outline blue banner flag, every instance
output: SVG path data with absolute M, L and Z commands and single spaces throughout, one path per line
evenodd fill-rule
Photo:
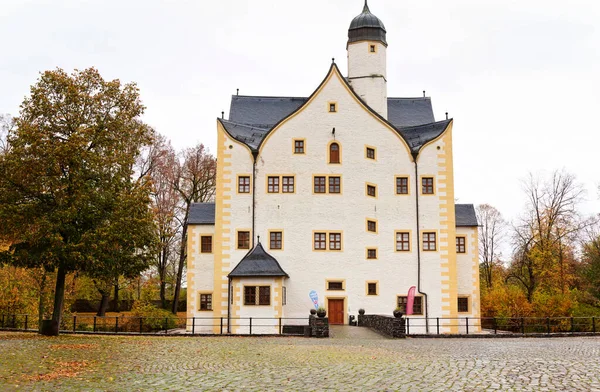
M 315 309 L 318 309 L 318 295 L 316 291 L 315 290 L 311 290 L 313 291 L 310 291 L 309 296 L 314 305 Z

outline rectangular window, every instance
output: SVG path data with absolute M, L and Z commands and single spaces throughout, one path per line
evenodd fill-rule
M 408 177 L 396 177 L 396 194 L 408 194 Z
M 238 231 L 237 246 L 238 249 L 249 249 L 250 247 L 250 232 L 248 231 Z
M 422 194 L 434 194 L 434 181 L 433 177 L 423 177 L 422 180 Z
M 418 296 L 414 296 L 413 310 L 413 314 L 417 315 L 421 315 L 423 314 L 422 307 L 422 297 Z M 398 306 L 404 314 L 406 314 L 407 298 L 406 296 L 398 296 L 397 299 L 397 304 Z
M 410 234 L 407 232 L 396 232 L 396 251 L 410 251 Z
M 459 297 L 458 296 L 457 301 L 458 312 L 465 313 L 465 312 L 469 312 L 469 298 L 467 297 Z
M 369 159 L 375 159 L 375 149 L 373 148 L 367 147 L 366 150 L 366 157 Z
M 424 232 L 423 235 L 423 251 L 436 251 L 436 233 L 434 232 Z
M 329 103 L 329 112 L 336 112 L 337 110 L 337 104 L 335 103 Z
M 200 294 L 200 309 L 198 310 L 205 311 L 211 311 L 212 309 L 212 294 Z
M 305 153 L 304 148 L 304 140 L 295 140 L 294 143 L 294 153 L 297 154 L 303 154 Z
M 459 253 L 466 253 L 466 238 L 464 237 L 456 237 L 456 252 Z
M 377 259 L 377 249 L 367 249 L 367 259 Z
M 282 178 L 282 192 L 285 193 L 294 193 L 294 177 L 292 176 L 285 176 L 283 177 Z
M 244 286 L 244 305 L 256 305 L 256 287 L 252 286 Z
M 270 286 L 260 286 L 258 287 L 259 293 L 259 305 L 270 305 Z
M 327 284 L 327 290 L 334 291 L 342 291 L 344 290 L 343 283 L 342 281 L 329 281 Z
M 378 295 L 377 284 L 378 283 L 372 282 L 371 282 L 367 284 L 367 295 Z
M 279 180 L 280 180 L 278 176 L 269 176 L 268 179 L 268 193 L 279 193 Z
M 212 236 L 201 236 L 201 253 L 212 253 Z
M 248 176 L 239 176 L 238 179 L 238 193 L 250 193 L 250 177 Z
M 314 233 L 314 250 L 326 250 L 326 233 Z
M 370 45 L 370 51 L 371 53 L 375 53 L 376 51 L 376 46 L 374 45 Z
M 329 233 L 329 249 L 332 250 L 341 250 L 341 233 Z
M 376 221 L 368 220 L 367 223 L 367 230 L 370 232 L 377 232 L 377 225 Z
M 281 250 L 282 248 L 282 232 L 270 232 L 270 249 Z
M 341 191 L 341 177 L 332 176 L 330 177 L 329 178 L 329 193 L 340 193 Z
M 314 193 L 326 193 L 326 177 L 322 176 L 315 176 L 314 179 Z
M 284 285 L 282 288 L 282 305 L 287 305 L 287 289 Z
M 376 186 L 372 185 L 367 185 L 367 195 L 372 197 L 376 197 Z

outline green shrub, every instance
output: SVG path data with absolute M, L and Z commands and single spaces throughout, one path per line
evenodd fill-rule
M 149 302 L 145 301 L 134 301 L 128 322 L 130 323 L 137 324 L 131 326 L 133 330 L 139 330 L 139 318 L 143 318 L 142 325 L 142 332 L 150 332 L 159 331 L 165 329 L 165 323 L 167 329 L 172 329 L 176 327 L 177 318 L 169 311 L 158 308 Z

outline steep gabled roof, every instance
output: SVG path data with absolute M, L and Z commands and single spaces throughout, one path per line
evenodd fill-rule
M 474 206 L 473 204 L 455 204 L 455 211 L 456 227 L 476 227 L 479 225 L 477 219 Z
M 214 225 L 215 221 L 215 203 L 193 203 L 190 207 L 188 218 L 188 224 L 193 225 Z
M 277 260 L 266 252 L 260 242 L 238 263 L 228 276 L 231 278 L 236 277 L 276 277 L 281 276 L 290 277 L 281 267 Z
M 271 97 L 233 96 L 232 100 L 229 120 L 218 119 L 226 130 L 232 137 L 248 146 L 253 152 L 257 152 L 267 136 L 272 131 L 287 118 L 299 111 L 321 88 L 328 79 L 331 72 L 336 72 L 342 81 L 357 100 L 361 102 L 369 112 L 385 123 L 394 130 L 405 140 L 413 155 L 417 155 L 422 147 L 428 142 L 435 139 L 443 133 L 452 120 L 434 122 L 434 118 L 430 98 L 392 98 L 388 99 L 389 120 L 384 118 L 370 107 L 354 91 L 349 83 L 341 74 L 336 64 L 333 63 L 326 77 L 309 98 L 291 97 Z

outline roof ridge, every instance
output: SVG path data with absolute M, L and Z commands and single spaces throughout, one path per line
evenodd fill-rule
M 247 98 L 257 98 L 276 99 L 286 98 L 291 99 L 308 99 L 308 97 L 288 96 L 271 96 L 265 95 L 267 96 L 257 95 L 232 95 L 233 98 L 234 97 L 240 98 L 238 97 Z

